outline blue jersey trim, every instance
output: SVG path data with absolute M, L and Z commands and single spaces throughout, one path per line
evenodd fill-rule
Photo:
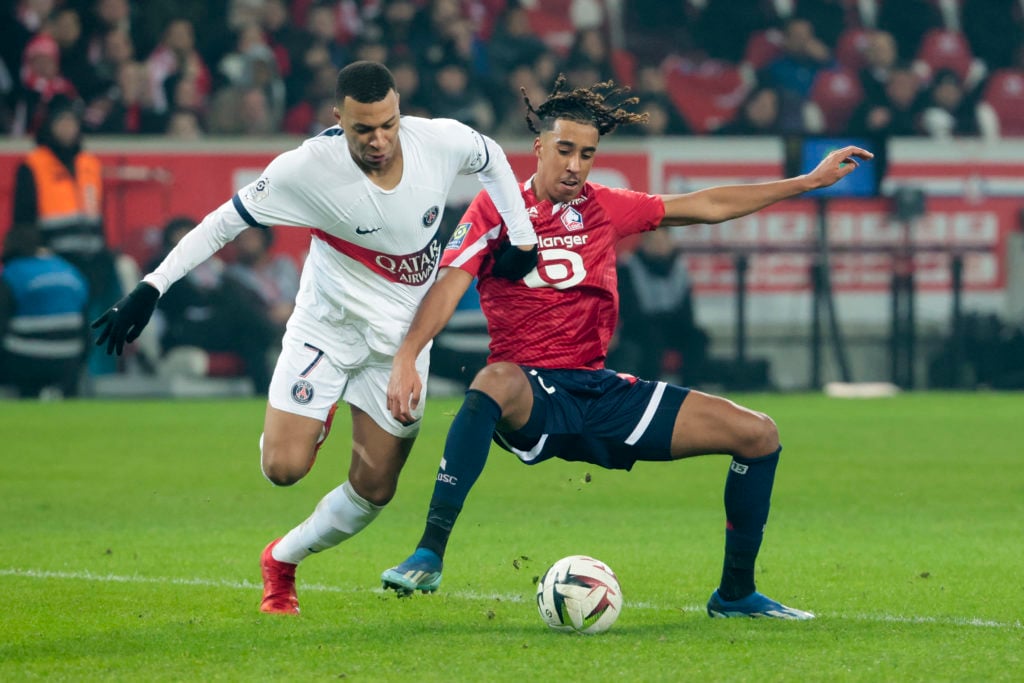
M 343 135 L 344 131 L 343 129 L 337 126 L 333 126 L 324 130 L 316 136 L 318 137 L 325 136 L 331 137 L 334 136 Z
M 255 220 L 255 219 L 245 207 L 242 202 L 237 192 L 232 198 L 232 203 L 235 209 L 247 224 L 253 227 L 265 229 L 269 229 L 269 226 L 264 225 Z

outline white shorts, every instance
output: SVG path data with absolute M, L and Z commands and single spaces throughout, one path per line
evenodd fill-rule
M 269 388 L 269 402 L 272 407 L 286 412 L 324 420 L 333 404 L 341 400 L 364 411 L 385 431 L 400 438 L 412 438 L 418 434 L 426 402 L 427 379 L 429 367 L 429 347 L 417 359 L 417 368 L 423 387 L 419 405 L 413 415 L 418 419 L 410 425 L 404 425 L 393 417 L 387 407 L 387 388 L 391 372 L 392 356 L 372 351 L 360 365 L 353 367 L 344 367 L 332 361 L 330 354 L 315 344 L 298 338 L 301 334 L 289 329 L 283 337 L 281 354 L 277 362 Z

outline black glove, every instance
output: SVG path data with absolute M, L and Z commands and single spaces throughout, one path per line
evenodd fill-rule
M 120 300 L 90 324 L 93 329 L 102 329 L 96 342 L 97 347 L 107 343 L 107 355 L 114 353 L 121 356 L 125 344 L 133 342 L 144 329 L 156 307 L 160 294 L 156 288 L 144 282 L 140 282 L 132 292 Z
M 536 267 L 538 259 L 538 249 L 534 244 L 528 252 L 513 246 L 508 242 L 504 242 L 495 255 L 495 262 L 492 273 L 496 276 L 512 280 L 518 280 L 524 277 Z

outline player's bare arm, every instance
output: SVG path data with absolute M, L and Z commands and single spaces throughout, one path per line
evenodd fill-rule
M 814 170 L 807 174 L 782 180 L 765 183 L 714 187 L 682 195 L 666 195 L 662 197 L 665 204 L 665 215 L 659 226 L 689 225 L 699 223 L 713 224 L 747 215 L 782 200 L 816 189 L 832 185 L 857 169 L 859 159 L 870 160 L 874 155 L 868 151 L 851 145 L 834 151 L 825 157 Z
M 416 360 L 422 350 L 444 327 L 452 316 L 459 302 L 473 281 L 471 274 L 458 268 L 442 268 L 437 279 L 421 302 L 407 333 L 393 360 L 387 393 L 387 407 L 395 418 L 403 422 L 410 422 L 415 419 L 412 414 L 421 399 L 422 385 L 416 366 Z

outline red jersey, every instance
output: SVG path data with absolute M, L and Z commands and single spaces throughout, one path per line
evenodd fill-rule
M 538 202 L 531 188 L 531 180 L 523 184 L 523 197 L 539 240 L 537 268 L 519 282 L 491 276 L 496 249 L 505 237 L 506 229 L 487 192 L 481 192 L 470 205 L 442 255 L 441 267 L 457 267 L 479 278 L 477 288 L 491 339 L 489 362 L 504 361 L 543 368 L 572 369 L 602 369 L 610 340 L 617 325 L 618 303 L 616 268 L 616 243 L 623 237 L 656 228 L 665 214 L 664 202 L 656 195 L 586 183 L 580 195 L 569 203 Z

